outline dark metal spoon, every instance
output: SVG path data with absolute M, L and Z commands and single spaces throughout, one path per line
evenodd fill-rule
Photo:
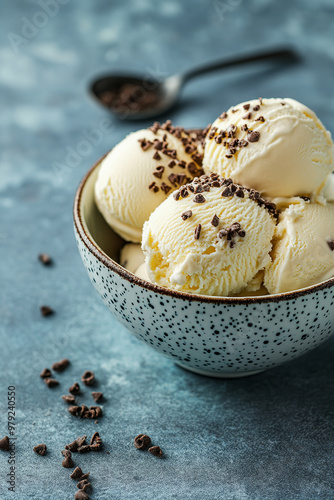
M 150 77 L 146 78 L 126 74 L 103 76 L 94 81 L 90 86 L 90 91 L 99 102 L 123 120 L 127 119 L 136 120 L 152 118 L 164 113 L 177 103 L 183 85 L 194 77 L 218 70 L 253 62 L 265 61 L 282 62 L 297 60 L 296 54 L 292 49 L 283 48 L 265 52 L 246 55 L 218 61 L 202 66 L 181 74 L 173 75 L 161 80 Z

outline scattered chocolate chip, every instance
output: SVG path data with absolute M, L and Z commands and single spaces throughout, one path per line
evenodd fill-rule
M 247 111 L 250 109 L 250 104 L 246 104 L 242 106 L 244 107 L 243 108 Z
M 173 160 L 171 160 L 167 165 L 167 167 L 172 168 L 176 165 L 176 162 Z
M 236 244 L 236 243 L 233 239 L 232 242 L 231 240 L 229 244 L 230 248 L 234 248 Z
M 154 144 L 150 141 L 145 139 L 139 139 L 138 141 L 140 144 L 141 148 L 145 151 L 146 151 Z
M 154 149 L 159 151 L 161 150 L 163 146 L 163 142 L 158 140 L 155 140 L 154 143 Z
M 154 447 L 150 447 L 148 451 L 153 455 L 157 457 L 161 457 L 163 454 L 163 453 L 160 447 L 158 446 L 152 446 Z
M 49 255 L 45 253 L 42 253 L 38 255 L 38 258 L 41 263 L 46 266 L 48 266 L 52 264 L 52 260 L 50 256 L 51 255 Z
M 158 192 L 159 191 L 159 187 L 157 186 L 155 182 L 153 182 L 149 185 L 149 189 L 154 192 Z
M 9 437 L 8 436 L 4 436 L 1 440 L 0 438 L 0 450 L 5 451 L 9 451 L 10 447 Z
M 238 236 L 243 237 L 245 237 L 246 233 L 245 231 L 240 229 L 238 232 Z
M 97 451 L 101 449 L 102 444 L 102 440 L 98 432 L 95 432 L 92 437 L 90 442 L 90 446 L 93 451 Z
M 248 128 L 247 124 L 243 124 L 241 127 L 242 132 L 243 131 L 247 131 L 248 129 Z
M 252 114 L 249 112 L 249 113 L 243 116 L 242 118 L 247 120 L 251 119 Z
M 80 387 L 78 383 L 74 383 L 69 389 L 69 392 L 74 395 L 76 395 L 80 393 Z
M 186 211 L 181 214 L 181 218 L 184 220 L 185 220 L 189 219 L 192 215 L 192 211 L 190 210 L 188 210 Z
M 245 140 L 243 139 L 239 141 L 239 146 L 242 147 L 246 147 L 248 146 L 248 142 Z
M 212 219 L 211 222 L 211 224 L 215 227 L 217 227 L 219 223 L 219 217 L 215 214 Z
M 163 192 L 167 195 L 172 188 L 166 184 L 167 183 L 162 182 L 160 188 Z
M 180 192 L 178 191 L 176 191 L 173 195 L 174 200 L 177 201 L 180 199 Z
M 262 104 L 263 98 L 261 97 L 258 98 L 258 99 L 260 103 L 261 106 Z
M 260 105 L 257 105 L 253 107 L 253 109 L 254 111 L 258 111 L 260 109 Z
M 230 188 L 231 187 L 226 187 L 222 192 L 222 197 L 226 197 L 233 196 L 233 194 Z
M 81 411 L 81 407 L 79 406 L 70 406 L 68 409 L 69 413 L 70 413 L 75 416 L 80 416 Z
M 48 377 L 44 378 L 44 381 L 46 385 L 50 388 L 53 388 L 59 385 L 59 382 L 55 379 Z
M 307 202 L 311 201 L 310 200 L 310 197 L 306 196 L 301 196 L 300 198 Z
M 77 440 L 74 440 L 73 442 L 66 445 L 65 444 L 65 449 L 70 451 L 71 452 L 77 452 L 78 448 L 78 445 Z
M 157 160 L 161 160 L 161 158 L 160 154 L 156 151 L 153 156 L 153 159 Z
M 189 192 L 187 186 L 184 186 L 180 188 L 180 196 L 183 198 L 185 198 L 189 196 Z
M 218 234 L 219 238 L 222 238 L 227 235 L 228 232 L 227 229 L 224 228 L 220 230 Z
M 155 168 L 157 169 L 153 172 L 153 174 L 154 176 L 160 179 L 161 179 L 162 176 L 164 171 L 164 166 L 159 166 Z
M 86 385 L 89 386 L 93 384 L 95 380 L 95 376 L 93 372 L 88 370 L 89 371 L 85 371 L 81 378 L 82 382 Z
M 198 224 L 195 229 L 194 236 L 195 240 L 198 240 L 200 238 L 201 230 L 202 227 L 201 224 Z
M 81 476 L 82 481 L 84 479 L 88 479 L 88 478 L 90 474 L 89 472 L 84 474 Z M 107 453 L 109 454 L 108 451 Z
M 237 194 L 235 195 L 241 198 L 244 198 L 244 193 L 243 189 L 239 188 L 239 190 L 238 188 L 235 194 Z
M 260 135 L 261 134 L 257 131 L 249 131 L 247 135 L 247 137 L 248 141 L 252 143 L 255 142 L 259 141 Z
M 280 104 L 284 106 L 285 104 L 285 102 L 280 102 L 282 103 Z
M 61 452 L 64 457 L 63 461 L 62 462 L 62 466 L 65 468 L 73 468 L 75 464 L 74 463 L 71 456 L 71 452 L 68 450 L 64 450 Z
M 69 366 L 70 362 L 69 360 L 65 358 L 65 359 L 62 360 L 53 364 L 52 367 L 53 370 L 57 372 L 62 372 Z
M 101 392 L 92 392 L 91 394 L 95 402 L 98 402 L 103 399 L 103 393 Z
M 89 498 L 88 494 L 84 491 L 83 490 L 79 490 L 75 493 L 74 498 L 76 500 L 89 500 Z
M 331 251 L 334 251 L 334 240 L 331 240 L 327 241 L 327 243 Z
M 145 434 L 140 434 L 134 438 L 134 445 L 136 448 L 141 450 L 145 449 L 151 444 L 151 440 L 149 436 Z
M 40 445 L 36 445 L 33 449 L 34 452 L 42 456 L 44 456 L 46 454 L 47 448 L 45 444 L 38 444 Z
M 261 116 L 257 118 L 256 119 L 255 121 L 265 122 L 265 120 L 263 116 Z
M 63 395 L 62 398 L 67 404 L 75 405 L 76 400 L 75 397 L 76 396 L 70 395 Z
M 193 202 L 198 203 L 204 203 L 206 200 L 202 194 L 196 194 L 193 199 Z
M 219 117 L 220 119 L 224 119 L 228 117 L 226 116 L 228 116 L 226 112 L 224 111 Z
M 84 479 L 77 483 L 77 488 L 82 491 L 86 492 L 87 491 L 91 488 L 91 483 L 89 483 L 87 479 Z
M 50 307 L 45 305 L 41 306 L 40 305 L 40 309 L 41 315 L 45 317 L 54 314 L 54 310 Z
M 229 155 L 225 155 L 226 158 L 232 158 L 232 156 L 230 153 Z
M 235 134 L 237 130 L 237 126 L 233 124 L 231 124 L 227 129 L 227 133 L 229 138 L 231 138 L 235 137 Z
M 81 479 L 83 475 L 82 469 L 80 467 L 76 467 L 70 476 L 71 478 L 75 480 L 77 479 Z
M 40 374 L 40 377 L 43 378 L 50 378 L 51 376 L 51 370 L 47 368 L 45 368 L 45 370 L 44 368 Z

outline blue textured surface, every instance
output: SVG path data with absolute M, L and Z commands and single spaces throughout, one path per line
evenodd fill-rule
M 1 301 L 0 348 L 0 436 L 7 433 L 7 386 L 16 385 L 17 404 L 16 493 L 7 490 L 8 455 L 0 451 L 0 499 L 72 499 L 76 488 L 67 470 L 61 467 L 61 447 L 79 435 L 99 430 L 109 453 L 74 456 L 76 463 L 91 472 L 94 500 L 125 499 L 194 499 L 309 500 L 333 498 L 334 339 L 292 364 L 243 380 L 211 380 L 187 373 L 137 341 L 113 319 L 90 285 L 74 242 L 71 211 L 76 186 L 90 165 L 138 124 L 108 120 L 109 130 L 88 150 L 82 150 L 85 131 L 102 128 L 107 113 L 90 100 L 86 90 L 89 78 L 109 68 L 168 74 L 222 55 L 283 43 L 293 43 L 305 57 L 301 65 L 280 70 L 262 66 L 199 79 L 183 89 L 183 105 L 170 116 L 176 123 L 190 128 L 205 125 L 230 105 L 253 97 L 290 96 L 312 107 L 330 130 L 334 130 L 333 80 L 334 76 L 332 27 L 334 8 L 331 0 L 276 2 L 265 0 L 254 2 L 219 0 L 213 2 L 133 0 L 128 2 L 99 0 L 93 2 L 63 1 L 55 15 L 40 16 L 40 2 L 11 0 L 1 17 L 0 80 L 1 115 L 0 182 L 1 227 L 0 232 Z M 67 413 L 61 397 L 86 368 L 94 370 L 106 399 L 103 417 L 97 426 L 93 421 L 79 421 Z M 67 355 L 72 367 L 57 377 L 62 385 L 50 391 L 38 377 L 42 368 Z M 133 448 L 133 436 L 146 431 L 167 455 L 163 461 Z M 46 269 L 36 259 L 41 251 L 50 252 L 56 264 Z M 50 452 L 44 458 L 33 454 L 32 447 L 42 441 L 46 443 Z M 39 305 L 50 304 L 57 313 L 50 318 L 40 317 Z M 74 165 L 66 165 L 67 147 L 81 152 Z M 27 19 L 43 26 L 27 33 Z M 90 402 L 88 389 L 81 402 Z

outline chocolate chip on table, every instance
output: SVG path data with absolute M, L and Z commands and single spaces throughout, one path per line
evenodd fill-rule
M 9 451 L 10 447 L 9 437 L 8 436 L 4 436 L 1 440 L 0 438 L 0 450 L 5 451 Z
M 66 445 L 65 444 L 65 449 L 70 451 L 71 452 L 75 452 L 73 453 L 77 452 L 78 448 L 78 444 L 76 440 L 73 441 L 73 442 Z
M 75 397 L 76 396 L 70 395 L 63 395 L 62 398 L 66 403 L 73 405 L 75 405 L 76 400 Z
M 89 371 L 85 371 L 81 378 L 82 382 L 86 385 L 89 386 L 93 384 L 95 380 L 95 376 L 93 372 L 88 370 Z
M 65 468 L 73 468 L 75 464 L 74 463 L 72 459 L 71 452 L 68 450 L 64 450 L 61 452 L 64 457 L 63 461 L 62 462 L 62 466 Z
M 58 362 L 56 362 L 52 365 L 52 369 L 57 372 L 61 372 L 63 371 L 69 366 L 70 362 L 67 358 L 65 358 Z
M 44 378 L 44 381 L 46 385 L 50 388 L 53 388 L 59 385 L 59 382 L 55 379 L 48 377 Z
M 79 406 L 70 406 L 68 409 L 69 413 L 70 413 L 75 416 L 79 416 L 81 412 L 81 407 Z
M 327 241 L 327 243 L 331 251 L 334 251 L 334 240 L 331 240 Z
M 42 316 L 46 317 L 51 315 L 54 314 L 54 310 L 50 307 L 45 305 L 41 305 L 43 306 L 40 306 L 40 311 Z
M 85 436 L 78 437 L 76 440 L 76 441 L 78 445 L 78 447 L 80 447 L 85 443 L 87 436 L 88 435 L 83 435 Z
M 51 255 L 49 255 L 45 253 L 42 253 L 38 255 L 39 262 L 40 261 L 43 265 L 47 266 L 52 264 L 52 260 L 50 256 Z
M 78 383 L 74 383 L 69 389 L 69 392 L 74 395 L 76 395 L 80 393 L 80 387 Z
M 50 378 L 51 376 L 51 370 L 47 368 L 45 368 L 45 370 L 44 368 L 40 374 L 40 377 L 43 378 Z
M 153 455 L 157 457 L 161 457 L 163 454 L 163 453 L 160 447 L 158 446 L 152 446 L 154 447 L 150 447 L 148 451 Z
M 151 440 L 149 436 L 145 434 L 140 434 L 134 438 L 134 445 L 136 448 L 141 450 L 145 449 L 151 444 Z
M 74 498 L 76 500 L 89 500 L 89 497 L 86 492 L 82 490 L 79 490 L 75 493 Z
M 92 392 L 91 394 L 95 402 L 99 402 L 102 398 L 103 400 L 103 393 L 101 392 Z
M 75 480 L 78 479 L 82 479 L 80 478 L 84 475 L 83 474 L 82 470 L 78 465 L 74 470 L 70 476 L 71 478 Z
M 95 432 L 92 437 L 90 442 L 90 446 L 91 450 L 96 451 L 100 450 L 102 446 L 102 440 L 100 437 L 98 432 Z
M 34 452 L 42 456 L 44 456 L 46 454 L 47 448 L 45 444 L 38 444 L 40 445 L 36 445 L 33 449 Z
M 80 480 L 77 484 L 77 488 L 82 491 L 87 492 L 91 487 L 91 483 L 86 479 L 82 479 L 84 480 Z

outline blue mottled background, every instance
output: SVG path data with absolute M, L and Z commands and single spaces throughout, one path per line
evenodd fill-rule
M 188 127 L 204 126 L 232 104 L 260 96 L 295 97 L 315 110 L 328 128 L 334 132 L 334 47 L 333 38 L 334 6 L 332 0 L 276 2 L 272 0 L 158 1 L 151 0 L 113 1 L 46 0 L 36 1 L 13 0 L 2 3 L 0 53 L 0 222 L 1 314 L 0 335 L 0 436 L 7 433 L 7 386 L 16 385 L 17 406 L 16 493 L 7 491 L 8 455 L 0 451 L 0 499 L 64 500 L 72 498 L 77 487 L 61 464 L 61 447 L 79 435 L 99 430 L 105 442 L 105 453 L 75 456 L 75 462 L 91 472 L 94 500 L 125 499 L 152 499 L 321 500 L 334 498 L 333 463 L 333 399 L 334 389 L 333 340 L 293 363 L 247 379 L 233 380 L 212 380 L 187 373 L 137 341 L 111 317 L 89 283 L 74 242 L 71 210 L 76 187 L 89 166 L 138 124 L 116 121 L 88 97 L 87 84 L 94 75 L 110 70 L 123 69 L 164 76 L 218 57 L 284 43 L 294 45 L 304 57 L 300 64 L 279 69 L 268 65 L 232 70 L 193 81 L 184 89 L 182 105 L 171 114 L 176 124 Z M 105 394 L 104 417 L 97 426 L 93 421 L 79 421 L 68 414 L 60 397 L 85 369 L 95 370 L 99 387 Z M 58 377 L 62 385 L 50 391 L 38 377 L 42 368 L 67 355 L 72 361 L 71 367 Z M 138 432 L 147 432 L 165 452 L 164 461 L 134 449 L 132 439 Z M 101 138 L 85 149 L 82 142 L 93 129 L 105 128 Z M 44 268 L 36 259 L 41 251 L 49 252 L 56 262 L 52 268 Z M 46 443 L 50 452 L 44 458 L 32 453 L 32 447 L 41 441 Z M 40 317 L 39 305 L 50 304 L 57 313 L 50 318 Z M 76 150 L 76 159 L 70 165 L 66 156 Z M 89 403 L 89 390 L 81 400 Z

